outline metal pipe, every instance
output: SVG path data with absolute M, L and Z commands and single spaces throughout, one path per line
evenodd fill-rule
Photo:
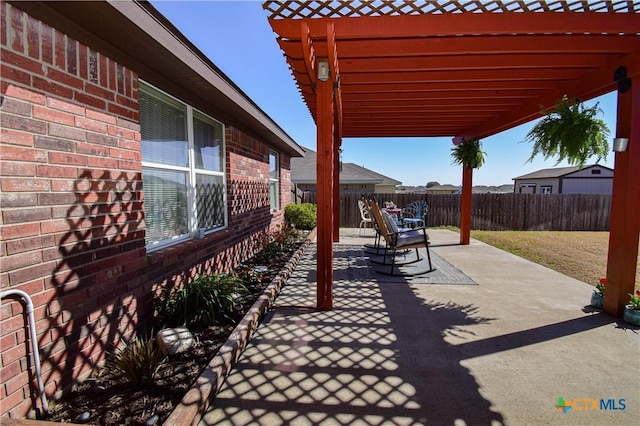
M 34 307 L 30 297 L 27 293 L 21 290 L 13 289 L 0 292 L 0 299 L 10 296 L 18 296 L 24 299 L 26 303 L 26 312 L 28 316 L 28 321 L 31 344 L 38 384 L 42 407 L 42 410 L 47 414 L 49 413 L 49 409 L 44 389 L 44 385 L 42 377 L 39 354 L 39 350 L 37 346 L 34 311 Z

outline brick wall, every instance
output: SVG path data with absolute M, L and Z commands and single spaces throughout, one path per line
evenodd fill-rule
M 29 17 L 18 9 L 1 2 L 1 145 L 0 156 L 2 224 L 0 283 L 2 290 L 19 289 L 29 294 L 33 302 L 44 379 L 49 396 L 65 387 L 103 358 L 104 351 L 132 332 L 136 324 L 136 311 L 143 295 L 144 276 L 138 275 L 145 261 L 141 184 L 141 166 L 137 98 L 137 78 L 134 73 L 52 28 Z M 2 414 L 22 416 L 32 407 L 34 393 L 33 361 L 26 358 L 27 348 L 22 305 L 19 300 L 4 298 L 2 302 L 2 325 L 0 353 Z
M 183 284 L 199 273 L 230 269 L 259 250 L 259 236 L 282 223 L 283 211 L 269 212 L 268 165 L 268 146 L 236 129 L 226 126 L 228 228 L 205 237 L 149 253 L 145 251 L 138 101 L 137 74 L 0 0 L 0 67 L 2 102 L 0 110 L 1 209 L 0 290 L 19 289 L 31 295 L 35 308 L 36 325 L 47 395 L 50 399 L 84 376 L 122 340 L 135 334 L 136 327 L 148 326 L 153 315 L 152 295 L 163 287 Z M 0 415 L 23 417 L 32 408 L 37 397 L 33 370 L 21 302 L 9 298 L 2 300 L 0 322 Z M 285 206 L 290 193 L 289 158 L 281 155 L 281 205 Z

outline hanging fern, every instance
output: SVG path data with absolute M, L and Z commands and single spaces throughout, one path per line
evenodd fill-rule
M 477 139 L 469 141 L 464 141 L 458 145 L 452 148 L 451 153 L 453 160 L 452 165 L 461 165 L 473 168 L 479 168 L 484 164 L 486 153 L 482 151 L 481 141 Z
M 531 130 L 526 136 L 525 141 L 534 143 L 532 154 L 527 162 L 531 162 L 539 153 L 546 159 L 557 157 L 557 164 L 566 159 L 570 165 L 582 167 L 588 158 L 593 156 L 597 157 L 596 163 L 607 158 L 609 147 L 608 137 L 610 132 L 604 120 L 596 118 L 597 113 L 603 113 L 597 104 L 589 108 L 576 99 L 568 99 L 565 95 L 552 111 L 542 110 L 544 116 Z

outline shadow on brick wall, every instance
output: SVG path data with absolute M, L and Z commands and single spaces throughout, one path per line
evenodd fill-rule
M 49 332 L 42 337 L 41 353 L 44 363 L 45 381 L 50 387 L 54 379 L 57 390 L 65 389 L 104 358 L 106 352 L 118 346 L 119 342 L 132 334 L 139 320 L 138 311 L 141 306 L 152 303 L 150 290 L 146 286 L 144 231 L 142 203 L 142 178 L 140 172 L 102 171 L 86 170 L 74 182 L 75 201 L 67 210 L 64 216 L 67 226 L 64 232 L 56 233 L 56 243 L 59 253 L 56 267 L 51 277 L 51 283 L 56 292 L 46 306 Z M 145 313 L 150 309 L 140 309 Z

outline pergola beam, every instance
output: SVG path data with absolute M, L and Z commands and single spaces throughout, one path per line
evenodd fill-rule
M 424 93 L 443 92 L 447 93 L 456 92 L 483 91 L 496 92 L 508 92 L 526 90 L 548 90 L 555 87 L 548 82 L 535 80 L 531 81 L 524 80 L 504 81 L 491 81 L 477 82 L 461 81 L 453 83 L 449 82 L 413 81 L 386 83 L 369 83 L 368 85 L 348 83 L 341 81 L 341 85 L 346 85 L 350 94 L 363 93 Z
M 445 56 L 458 54 L 493 55 L 499 52 L 503 54 L 519 54 L 528 52 L 535 54 L 579 53 L 588 54 L 622 54 L 633 48 L 636 42 L 635 35 L 603 34 L 595 34 L 590 37 L 589 43 L 583 43 L 574 39 L 569 39 L 555 35 L 526 34 L 515 38 L 510 35 L 476 35 L 469 37 L 452 36 L 444 38 L 436 37 L 427 38 L 423 37 L 418 38 L 350 40 L 340 40 L 341 60 L 346 60 L 366 58 L 384 58 L 409 56 Z M 303 53 L 298 40 L 278 39 L 279 46 L 293 59 L 298 59 L 302 57 Z M 317 40 L 319 52 L 326 50 L 326 46 L 323 40 Z M 523 39 L 528 49 L 523 49 Z
M 361 16 L 356 19 L 323 18 L 305 19 L 309 24 L 311 37 L 322 41 L 326 36 L 326 27 L 328 22 L 334 22 L 336 38 L 340 40 L 356 40 L 425 37 L 432 36 L 436 37 L 484 34 L 498 35 L 565 34 L 618 34 L 622 33 L 635 34 L 640 26 L 637 14 L 627 13 L 572 12 L 552 13 L 521 12 L 519 13 L 490 13 L 476 14 L 472 13 L 405 15 L 395 16 Z M 301 19 L 270 19 L 272 28 L 283 39 L 300 40 L 300 33 L 298 23 Z
M 569 80 L 575 78 L 575 71 L 571 69 L 556 70 L 550 69 L 533 70 L 535 69 L 501 70 L 459 70 L 452 68 L 448 70 L 424 71 L 409 71 L 381 73 L 370 73 L 366 72 L 342 74 L 342 83 L 346 85 L 355 85 L 405 83 L 421 82 L 426 83 L 452 83 L 465 82 L 469 83 L 486 82 L 531 81 L 546 81 Z
M 444 71 L 451 69 L 452 61 L 456 66 L 457 71 L 474 70 L 495 70 L 504 69 L 508 70 L 533 69 L 596 69 L 603 55 L 587 54 L 579 53 L 568 56 L 562 53 L 552 54 L 522 54 L 483 55 L 461 54 L 451 55 L 446 57 L 440 56 L 424 56 L 377 58 L 360 58 L 344 61 L 341 65 L 341 71 L 346 74 L 354 72 L 364 73 L 369 72 L 375 73 L 379 72 Z M 305 66 L 301 59 L 289 58 L 289 63 L 298 70 Z M 620 55 L 608 54 L 606 56 L 617 57 Z

